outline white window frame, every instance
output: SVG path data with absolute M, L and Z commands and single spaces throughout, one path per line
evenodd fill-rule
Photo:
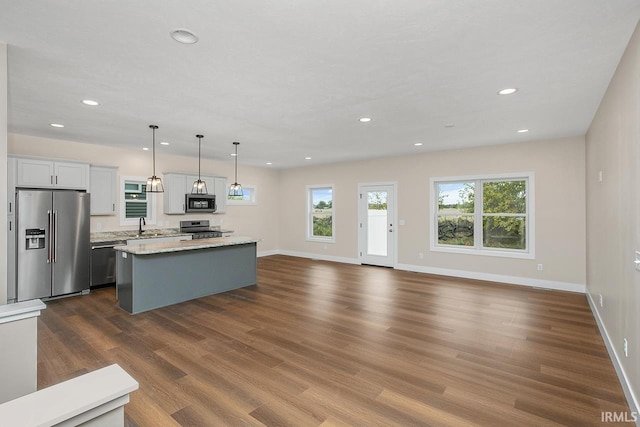
M 120 202 L 120 213 L 119 215 L 120 225 L 133 225 L 138 226 L 139 222 L 139 218 L 126 218 L 125 181 L 132 181 L 141 182 L 146 184 L 147 177 L 133 176 L 121 176 L 120 183 L 120 190 L 119 194 Z M 147 215 L 144 222 L 148 225 L 156 225 L 156 193 L 147 193 Z
M 535 259 L 535 183 L 533 171 L 523 173 L 516 173 L 449 177 L 434 177 L 430 178 L 431 195 L 430 200 L 430 251 L 439 252 L 526 259 Z M 444 245 L 438 243 L 438 183 L 473 181 L 479 183 L 483 181 L 499 181 L 501 180 L 526 180 L 526 241 L 528 247 L 524 250 L 499 248 L 486 248 L 482 246 L 482 236 L 483 230 L 482 223 L 483 213 L 482 186 L 476 185 L 474 203 L 475 207 L 474 218 L 474 246 L 466 246 Z
M 236 200 L 230 199 L 227 193 L 227 205 L 245 205 L 243 206 L 252 205 L 257 205 L 257 185 L 243 185 L 243 191 L 250 191 L 250 200 Z
M 306 235 L 306 240 L 308 241 L 328 243 L 335 243 L 336 239 L 336 234 L 335 232 L 336 228 L 335 191 L 335 184 L 327 184 L 325 185 L 306 185 L 306 214 L 307 218 Z M 312 191 L 316 189 L 327 189 L 330 188 L 332 193 L 332 237 L 313 236 L 313 220 Z

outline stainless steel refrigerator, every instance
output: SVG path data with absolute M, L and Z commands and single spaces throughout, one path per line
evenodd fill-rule
M 20 189 L 16 193 L 17 235 L 17 301 L 56 296 L 79 292 L 90 288 L 90 194 L 82 192 L 63 190 L 42 190 Z

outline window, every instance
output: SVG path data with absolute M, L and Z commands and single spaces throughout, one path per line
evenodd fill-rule
M 307 239 L 312 241 L 335 242 L 335 226 L 333 200 L 334 190 L 332 185 L 327 185 L 323 186 L 308 186 L 307 191 L 308 195 L 307 208 L 308 213 L 307 218 Z
M 122 197 L 120 205 L 120 225 L 138 225 L 139 217 L 144 217 L 146 224 L 155 224 L 155 205 L 154 201 L 155 195 L 146 193 L 146 183 L 147 179 L 143 177 L 129 177 L 125 176 L 121 178 L 121 191 Z
M 243 196 L 233 196 L 227 195 L 227 205 L 257 205 L 257 187 L 253 185 L 243 185 Z
M 431 249 L 437 251 L 491 255 L 526 258 L 534 258 L 533 231 L 533 173 L 514 175 L 506 175 L 489 177 L 449 178 L 432 179 L 434 193 L 432 230 Z

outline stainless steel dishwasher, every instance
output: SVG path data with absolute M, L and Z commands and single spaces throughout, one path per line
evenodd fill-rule
M 92 288 L 114 284 L 116 281 L 116 251 L 112 248 L 119 245 L 126 245 L 126 241 L 108 241 L 92 244 L 91 247 L 91 286 Z

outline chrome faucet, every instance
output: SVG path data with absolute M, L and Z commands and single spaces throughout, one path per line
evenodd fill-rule
M 138 234 L 141 235 L 144 231 L 142 228 L 143 225 L 146 225 L 146 222 L 145 217 L 140 217 L 139 220 L 139 225 Z

